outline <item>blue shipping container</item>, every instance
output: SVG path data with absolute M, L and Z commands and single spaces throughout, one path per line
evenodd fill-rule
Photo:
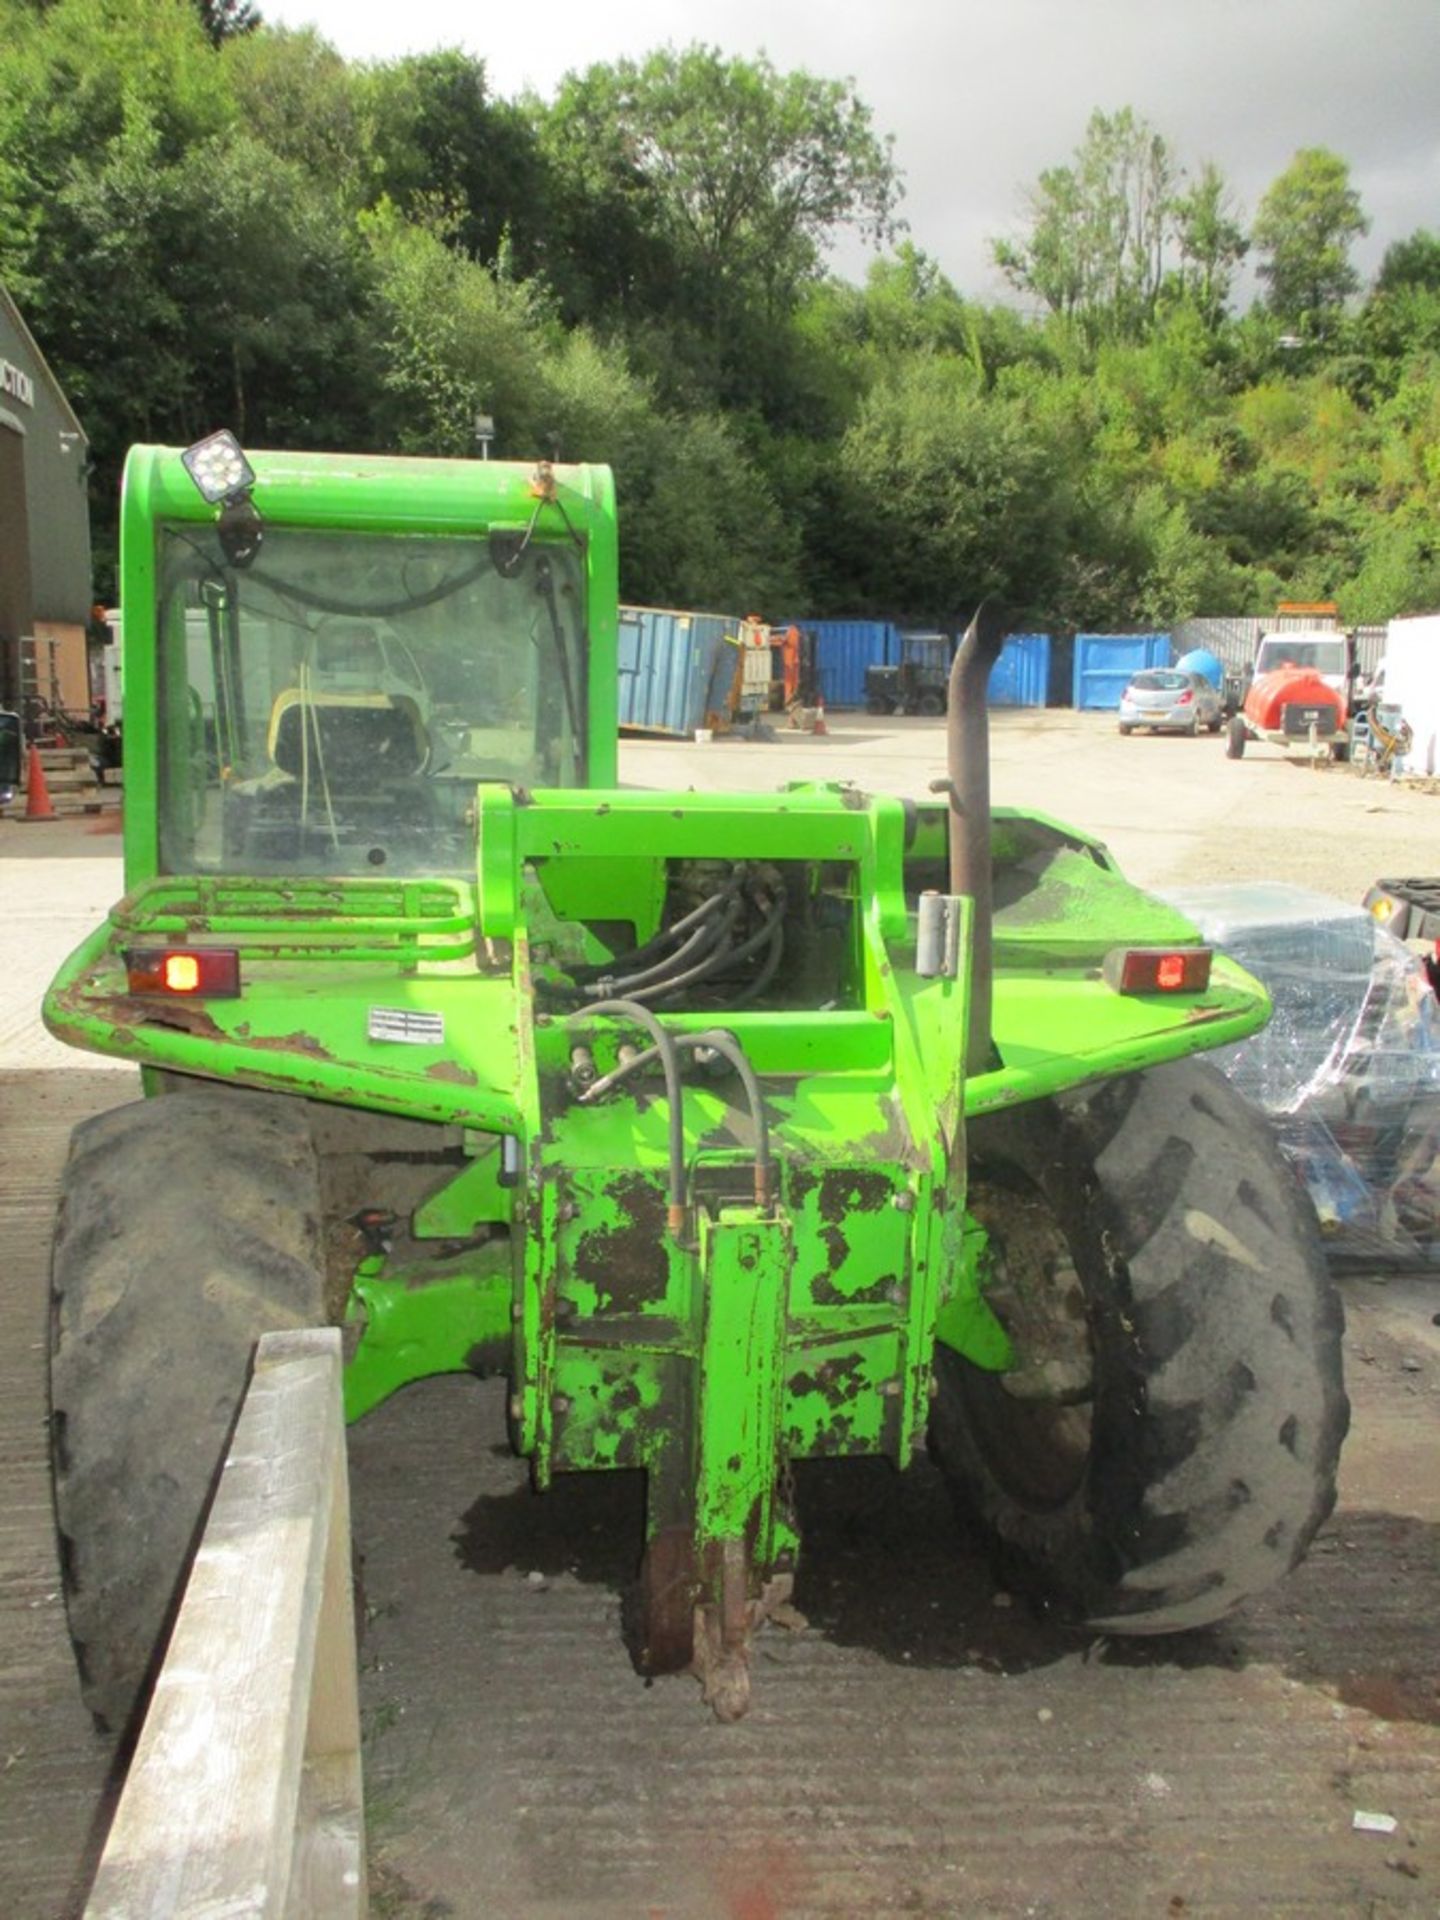
M 1074 707 L 1085 710 L 1117 710 L 1124 688 L 1135 673 L 1147 668 L 1169 666 L 1171 655 L 1170 634 L 1166 633 L 1114 635 L 1076 634 L 1073 685 Z
M 725 615 L 642 608 L 621 607 L 618 634 L 618 692 L 619 724 L 622 730 L 688 737 L 705 723 L 706 710 L 721 704 L 734 670 L 735 653 L 726 636 L 738 636 L 741 620 Z
M 1000 658 L 992 671 L 989 687 L 989 704 L 993 707 L 1045 707 L 1048 698 L 1051 660 L 1051 642 L 1049 634 L 1013 634 L 1007 638 Z
M 827 709 L 863 708 L 865 704 L 865 671 L 868 666 L 894 664 L 899 660 L 899 630 L 893 623 L 880 621 L 829 619 L 817 620 L 776 621 L 771 630 L 777 641 L 791 623 L 814 636 L 821 696 Z

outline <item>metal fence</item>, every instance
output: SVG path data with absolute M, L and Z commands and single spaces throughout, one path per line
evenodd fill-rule
M 1203 648 L 1219 657 L 1228 674 L 1241 675 L 1253 661 L 1262 633 L 1273 632 L 1335 629 L 1338 623 L 1333 617 L 1321 616 L 1195 618 L 1181 623 L 1172 631 L 1172 643 L 1177 657 L 1195 648 Z M 1384 653 L 1387 629 L 1384 625 L 1359 627 L 1353 634 L 1357 664 L 1362 675 L 1371 676 Z

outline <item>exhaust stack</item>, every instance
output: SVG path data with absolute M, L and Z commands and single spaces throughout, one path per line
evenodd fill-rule
M 992 881 L 988 739 L 988 682 L 1009 630 L 1003 609 L 990 602 L 980 603 L 953 660 L 948 684 L 947 761 L 949 807 L 949 892 L 969 896 L 973 902 L 970 1004 L 966 1058 L 967 1076 L 985 1071 L 991 1062 L 992 958 Z

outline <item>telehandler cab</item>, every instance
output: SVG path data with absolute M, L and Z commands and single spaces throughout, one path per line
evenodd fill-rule
M 883 1454 L 902 1470 L 927 1446 L 975 1522 L 1073 1616 L 1114 1634 L 1200 1627 L 1294 1566 L 1330 1506 L 1347 1409 L 1340 1376 L 1340 1311 L 1308 1206 L 1261 1121 L 1196 1054 L 1251 1033 L 1268 1017 L 1265 992 L 1174 912 L 1126 884 L 1101 844 L 1045 816 L 989 808 L 985 687 L 1004 632 L 978 615 L 951 673 L 946 777 L 919 806 L 828 782 L 724 796 L 617 788 L 617 546 L 612 481 L 606 468 L 255 453 L 219 435 L 187 452 L 137 447 L 125 471 L 122 548 L 126 708 L 125 895 L 57 975 L 44 1010 L 55 1035 L 141 1065 L 147 1097 L 82 1124 L 66 1171 L 54 1256 L 52 1439 L 64 1586 L 86 1701 L 116 1731 L 143 1694 L 261 1333 L 329 1320 L 345 1329 L 347 1413 L 356 1419 L 412 1380 L 449 1370 L 506 1376 L 510 1433 L 541 1489 L 559 1472 L 644 1468 L 648 1503 L 631 1654 L 646 1675 L 693 1669 L 722 1719 L 746 1709 L 751 1633 L 790 1591 L 800 1553 L 790 1469 L 811 1457 Z

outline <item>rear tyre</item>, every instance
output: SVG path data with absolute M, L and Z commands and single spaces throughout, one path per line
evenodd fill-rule
M 883 716 L 894 712 L 893 703 L 879 696 L 872 695 L 867 698 L 866 705 L 867 713 L 873 716 Z
M 1237 759 L 1243 757 L 1247 736 L 1243 720 L 1237 715 L 1230 720 L 1227 731 L 1226 752 L 1228 758 Z
M 942 715 L 945 711 L 945 700 L 943 695 L 935 692 L 927 692 L 919 696 L 916 703 L 916 710 L 920 715 L 931 717 Z
M 62 1583 L 84 1699 L 103 1728 L 118 1734 L 130 1720 L 166 1637 L 188 1562 L 248 1377 L 253 1346 L 263 1332 L 318 1324 L 323 1318 L 321 1211 L 317 1162 L 304 1106 L 296 1100 L 211 1087 L 189 1090 L 184 1099 L 143 1101 L 99 1116 L 76 1129 L 63 1179 L 52 1266 L 50 1427 L 54 1494 Z
M 1133 725 L 1126 723 L 1120 723 L 1118 729 L 1119 733 L 1123 736 L 1130 736 L 1134 731 Z
M 996 1376 L 937 1346 L 931 1444 L 962 1509 L 992 1538 L 1007 1582 L 1029 1583 L 1090 1627 L 1134 1635 L 1208 1625 L 1295 1565 L 1334 1503 L 1336 1461 L 1349 1416 L 1341 1375 L 1342 1307 L 1324 1261 L 1313 1214 L 1260 1116 L 1204 1063 L 1184 1062 L 1104 1084 L 1089 1094 L 980 1122 L 971 1129 L 972 1211 L 990 1233 L 994 1261 L 988 1295 L 1017 1348 L 1017 1371 Z

